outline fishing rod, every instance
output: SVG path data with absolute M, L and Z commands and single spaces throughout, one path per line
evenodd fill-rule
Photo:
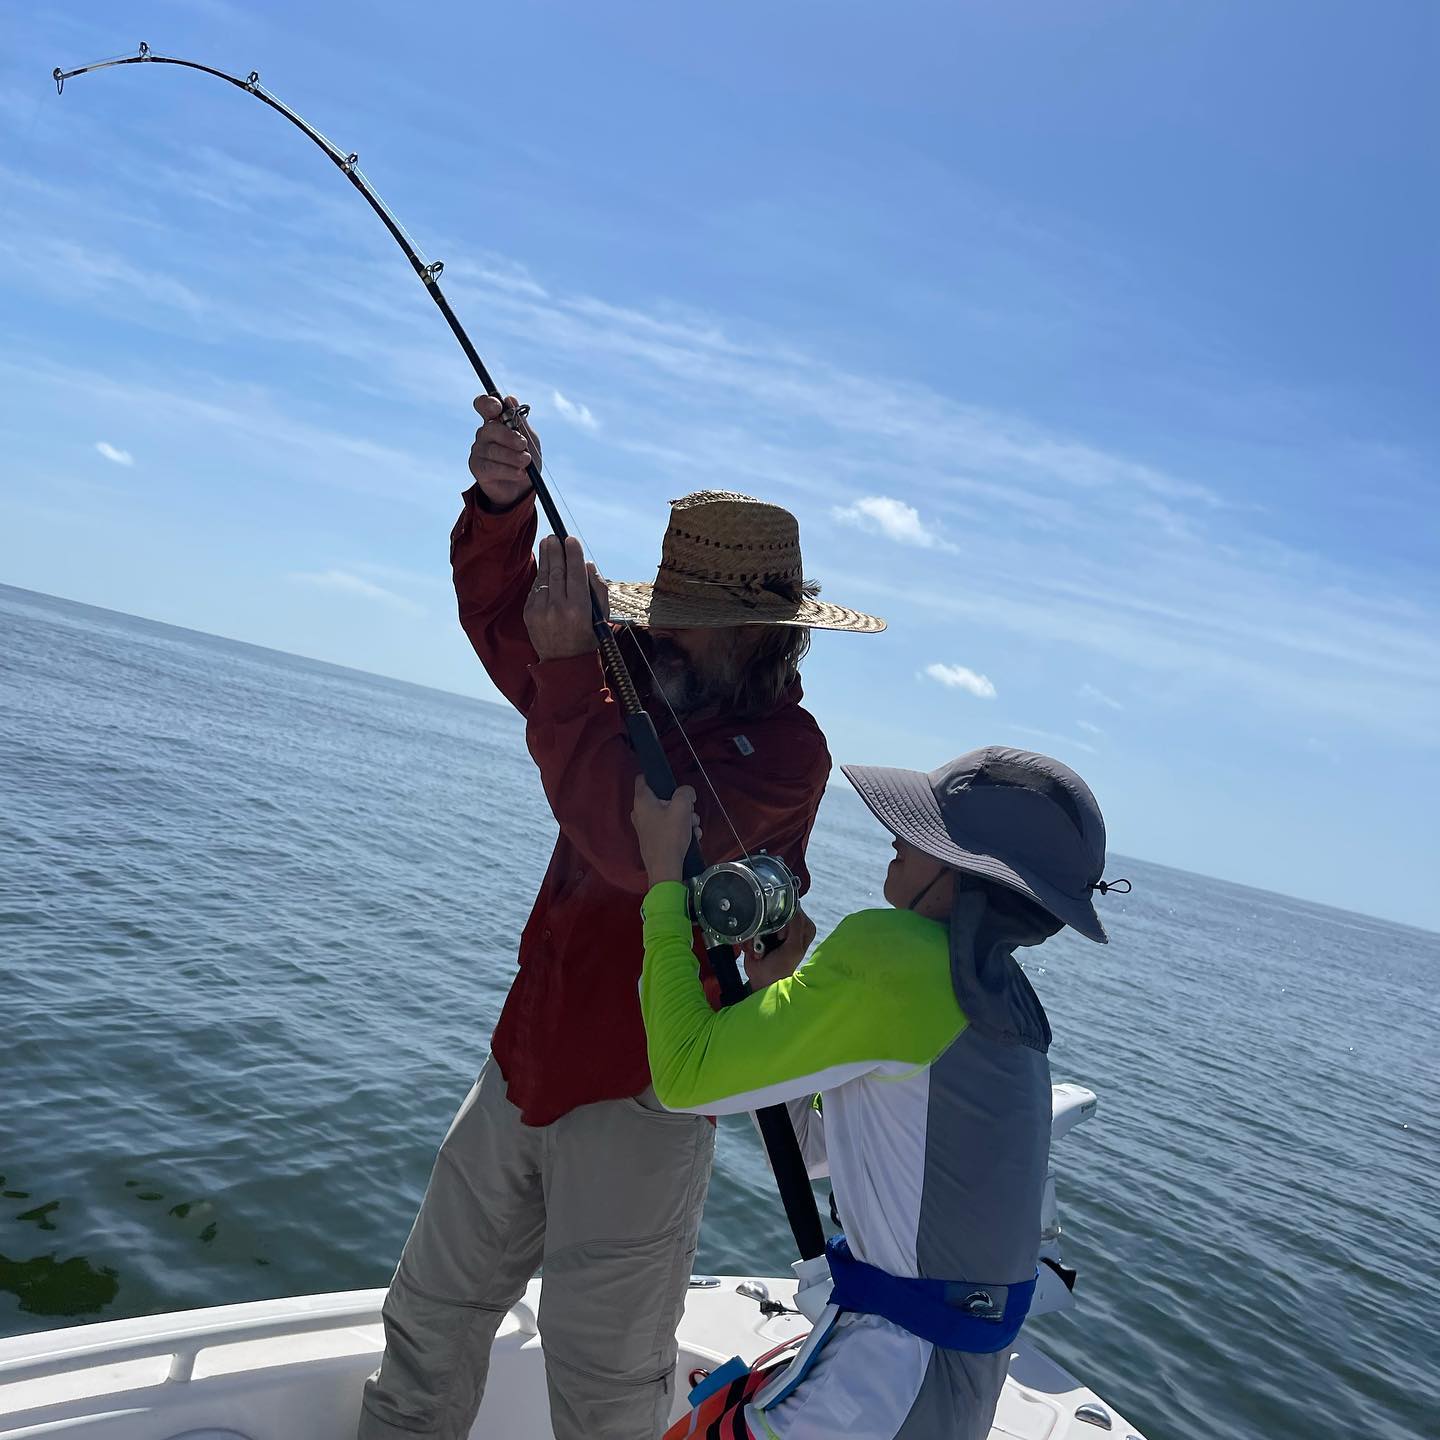
M 722 1005 L 734 1005 L 750 992 L 739 971 L 730 935 L 743 940 L 780 929 L 794 911 L 794 881 L 779 859 L 762 853 L 706 869 L 697 840 L 692 839 L 683 868 L 709 961 L 719 983 Z M 439 286 L 443 262 L 428 261 L 359 168 L 357 153 L 344 151 L 261 84 L 258 70 L 243 78 L 195 61 L 155 54 L 144 41 L 135 54 L 107 59 L 67 71 L 57 66 L 51 74 L 61 95 L 67 80 L 105 69 L 137 64 L 163 64 L 194 70 L 223 81 L 254 97 L 289 121 L 321 149 L 383 223 L 432 299 L 471 365 L 486 394 L 502 402 L 504 424 L 517 431 L 523 427 L 529 406 L 509 406 Z M 778 1105 L 759 1110 L 755 1115 L 801 1260 L 813 1260 L 825 1252 L 825 1236 L 797 1138 L 785 1107 Z M 590 595 L 592 626 L 607 678 L 622 713 L 629 741 L 651 790 L 662 800 L 672 798 L 677 782 L 654 725 L 622 656 L 611 625 L 592 588 Z M 532 457 L 526 472 L 553 534 L 563 542 L 569 534 L 537 458 Z

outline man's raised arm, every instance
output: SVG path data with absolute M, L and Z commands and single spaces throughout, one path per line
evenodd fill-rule
M 483 395 L 473 403 L 482 420 L 469 456 L 469 470 L 475 482 L 465 493 L 463 509 L 451 533 L 450 554 L 461 625 L 494 684 L 521 713 L 528 715 L 535 693 L 529 670 L 537 658 L 525 626 L 524 607 L 535 578 L 534 544 L 537 527 L 534 496 L 525 470 L 533 454 L 539 457 L 539 442 L 528 426 L 518 433 L 502 423 L 502 401 Z

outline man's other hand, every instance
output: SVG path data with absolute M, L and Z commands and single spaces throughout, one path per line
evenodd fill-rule
M 486 394 L 475 398 L 474 409 L 482 418 L 469 457 L 469 470 L 491 507 L 497 510 L 505 510 L 517 503 L 532 488 L 526 469 L 532 459 L 539 463 L 540 451 L 538 438 L 524 419 L 517 430 L 511 429 L 501 417 L 519 407 L 515 397 L 506 397 L 504 402 Z
M 536 578 L 524 607 L 524 619 L 533 648 L 540 660 L 563 659 L 597 649 L 590 595 L 593 589 L 603 613 L 608 613 L 608 589 L 593 565 L 587 563 L 579 540 L 569 536 L 563 543 L 553 536 L 545 536 L 538 548 Z
M 696 793 L 691 786 L 679 786 L 669 801 L 660 800 L 651 789 L 643 776 L 636 776 L 632 818 L 650 885 L 682 880 L 684 860 L 693 836 L 698 839 L 701 833 L 695 809 Z

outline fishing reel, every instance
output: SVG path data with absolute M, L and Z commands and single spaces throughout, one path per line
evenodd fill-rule
M 784 929 L 795 915 L 798 903 L 798 881 L 781 858 L 762 851 L 743 858 L 712 865 L 689 882 L 691 916 L 709 945 L 755 943 L 756 954 L 764 954 L 764 938 Z

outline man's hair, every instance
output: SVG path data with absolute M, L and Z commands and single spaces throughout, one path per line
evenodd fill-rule
M 771 711 L 797 677 L 800 664 L 810 647 L 811 635 L 809 627 L 788 625 L 766 625 L 747 661 L 736 667 L 735 686 L 729 701 L 721 710 L 740 718 L 761 716 Z M 799 588 L 804 597 L 813 599 L 821 592 L 818 582 L 806 580 Z M 736 627 L 743 632 L 750 627 Z

